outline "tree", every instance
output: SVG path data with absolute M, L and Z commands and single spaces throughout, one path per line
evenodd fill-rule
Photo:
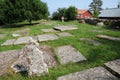
M 89 5 L 91 13 L 92 11 L 93 13 L 93 17 L 96 17 L 94 18 L 98 17 L 99 13 L 100 15 L 100 10 L 102 10 L 102 4 L 103 4 L 102 0 L 93 0 L 93 3 L 92 1 L 90 5 Z
M 0 25 L 3 24 L 4 14 L 2 10 L 3 1 L 1 0 L 0 3 Z
M 14 23 L 26 20 L 28 20 L 31 25 L 31 21 L 33 20 L 37 20 L 47 18 L 49 15 L 47 4 L 43 2 L 40 0 L 3 0 L 3 3 L 2 8 L 1 8 L 4 15 L 3 14 L 4 18 L 4 23 Z
M 59 18 L 59 14 L 56 10 L 56 12 L 53 12 L 52 17 L 53 20 L 58 20 Z
M 57 20 L 61 20 L 61 18 L 62 16 L 66 18 L 68 19 L 66 20 L 72 20 L 76 19 L 77 13 L 77 8 L 76 8 L 72 6 L 70 6 L 70 7 L 66 9 L 67 8 L 58 8 L 57 11 L 52 14 L 52 19 Z
M 60 20 L 63 15 L 65 17 L 66 8 L 58 8 L 56 12 L 53 12 L 52 17 L 53 20 Z
M 67 20 L 75 20 L 77 15 L 77 8 L 73 6 L 70 6 L 66 11 L 66 16 Z
M 58 17 L 60 20 L 63 15 L 65 18 L 66 8 L 58 8 Z

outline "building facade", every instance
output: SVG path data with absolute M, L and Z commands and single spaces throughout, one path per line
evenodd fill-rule
M 78 16 L 77 14 L 77 19 L 89 19 L 93 18 L 92 15 L 92 13 L 88 10 L 78 10 L 77 12 Z

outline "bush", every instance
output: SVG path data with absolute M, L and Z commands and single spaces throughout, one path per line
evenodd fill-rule
M 115 21 L 117 22 L 112 21 L 114 22 L 105 22 L 105 23 L 108 27 L 109 28 L 116 29 L 120 30 L 120 21 Z
M 99 21 L 96 19 L 85 19 L 85 22 L 92 25 L 96 25 Z

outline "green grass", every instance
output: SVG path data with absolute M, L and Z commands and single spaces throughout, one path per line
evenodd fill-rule
M 46 34 L 40 30 L 46 28 L 51 28 L 57 25 L 76 25 L 77 28 L 78 26 L 78 30 L 66 31 L 74 35 L 75 36 L 69 37 L 64 37 L 57 40 L 45 42 L 40 43 L 40 45 L 49 45 L 54 49 L 57 47 L 65 45 L 71 45 L 73 46 L 83 54 L 88 60 L 83 62 L 75 63 L 70 63 L 65 65 L 61 65 L 61 64 L 56 68 L 50 68 L 49 70 L 49 74 L 44 76 L 38 77 L 32 77 L 32 78 L 27 76 L 27 74 L 9 74 L 2 77 L 0 77 L 0 80 L 56 80 L 57 78 L 57 77 L 71 73 L 84 70 L 87 69 L 98 66 L 101 66 L 106 62 L 120 58 L 120 41 L 113 41 L 96 38 L 96 35 L 101 34 L 109 35 L 112 36 L 116 37 L 120 37 L 120 31 L 116 31 L 112 30 L 102 27 L 98 27 L 86 24 L 82 24 L 75 21 L 67 22 L 62 23 L 58 21 L 48 21 L 53 24 L 51 25 L 40 24 L 34 25 L 26 25 L 22 27 L 14 28 L 2 28 L 0 29 L 0 33 L 4 33 L 8 35 L 9 36 L 3 39 L 0 39 L 0 46 L 5 40 L 9 39 L 13 39 L 13 37 L 11 35 L 14 31 L 19 30 L 26 29 L 24 28 L 29 28 L 31 29 L 30 34 L 30 36 L 34 36 L 42 34 Z M 8 46 L 0 47 L 0 51 L 4 51 L 18 49 L 22 49 L 24 45 L 16 45 L 12 46 Z M 96 40 L 102 43 L 101 45 L 97 46 L 95 46 L 87 42 L 78 40 L 81 38 L 88 38 Z M 103 31 L 102 33 L 92 32 L 92 30 L 99 30 Z M 58 60 L 60 59 L 58 58 L 57 58 Z

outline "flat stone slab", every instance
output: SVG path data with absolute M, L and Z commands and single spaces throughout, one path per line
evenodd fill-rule
M 21 51 L 17 50 L 12 50 L 10 51 L 0 52 L 0 76 L 8 72 L 7 71 L 7 70 L 16 59 L 16 57 L 17 59 L 20 54 L 18 53 Z
M 120 75 L 120 59 L 116 59 L 118 60 L 111 61 L 107 63 L 105 63 L 105 66 L 109 68 L 113 71 Z
M 67 32 L 63 32 L 56 34 L 61 37 L 73 36 L 73 35 Z
M 38 35 L 38 41 L 41 42 L 46 41 L 59 39 L 57 38 L 59 37 L 53 34 L 45 34 L 41 35 Z
M 12 34 L 17 34 L 23 36 L 29 36 L 30 29 L 29 28 L 25 28 L 27 29 L 19 30 L 16 31 Z
M 15 39 L 11 39 L 6 41 L 0 46 L 2 46 L 13 45 L 13 43 L 17 40 Z
M 57 32 L 57 31 L 51 28 L 49 29 L 41 29 L 43 33 L 44 32 Z
M 55 57 L 55 55 L 53 49 L 49 46 L 40 46 L 39 48 L 43 53 L 44 61 L 47 65 L 49 68 L 56 67 L 58 66 L 58 63 Z
M 56 49 L 56 53 L 58 56 L 61 62 L 61 64 L 66 64 L 70 62 L 78 62 L 86 60 L 86 58 L 78 51 L 73 47 L 70 45 L 66 45 L 68 46 L 63 46 L 59 47 Z
M 53 22 L 42 22 L 42 24 L 49 25 L 53 25 Z
M 106 39 L 116 41 L 120 41 L 120 38 L 113 37 L 105 35 L 97 35 L 98 38 Z
M 80 38 L 80 40 L 89 42 L 90 43 L 94 45 L 94 46 L 98 46 L 102 44 L 101 43 L 97 41 L 91 39 L 85 38 Z
M 104 31 L 98 30 L 93 30 L 93 32 L 103 33 L 102 32 Z
M 5 34 L 0 34 L 0 39 L 4 38 L 8 35 Z
M 59 77 L 57 80 L 120 80 L 117 78 L 104 68 L 102 67 L 96 67 L 94 68 L 93 68 L 86 70 L 74 73 L 71 73 L 71 74 Z
M 57 26 L 59 27 L 54 27 L 55 30 L 63 31 L 68 30 L 74 30 L 79 28 L 72 26 Z
M 24 44 L 29 43 L 32 37 L 28 36 L 29 37 L 22 37 L 17 39 L 14 43 L 14 45 L 19 44 Z

